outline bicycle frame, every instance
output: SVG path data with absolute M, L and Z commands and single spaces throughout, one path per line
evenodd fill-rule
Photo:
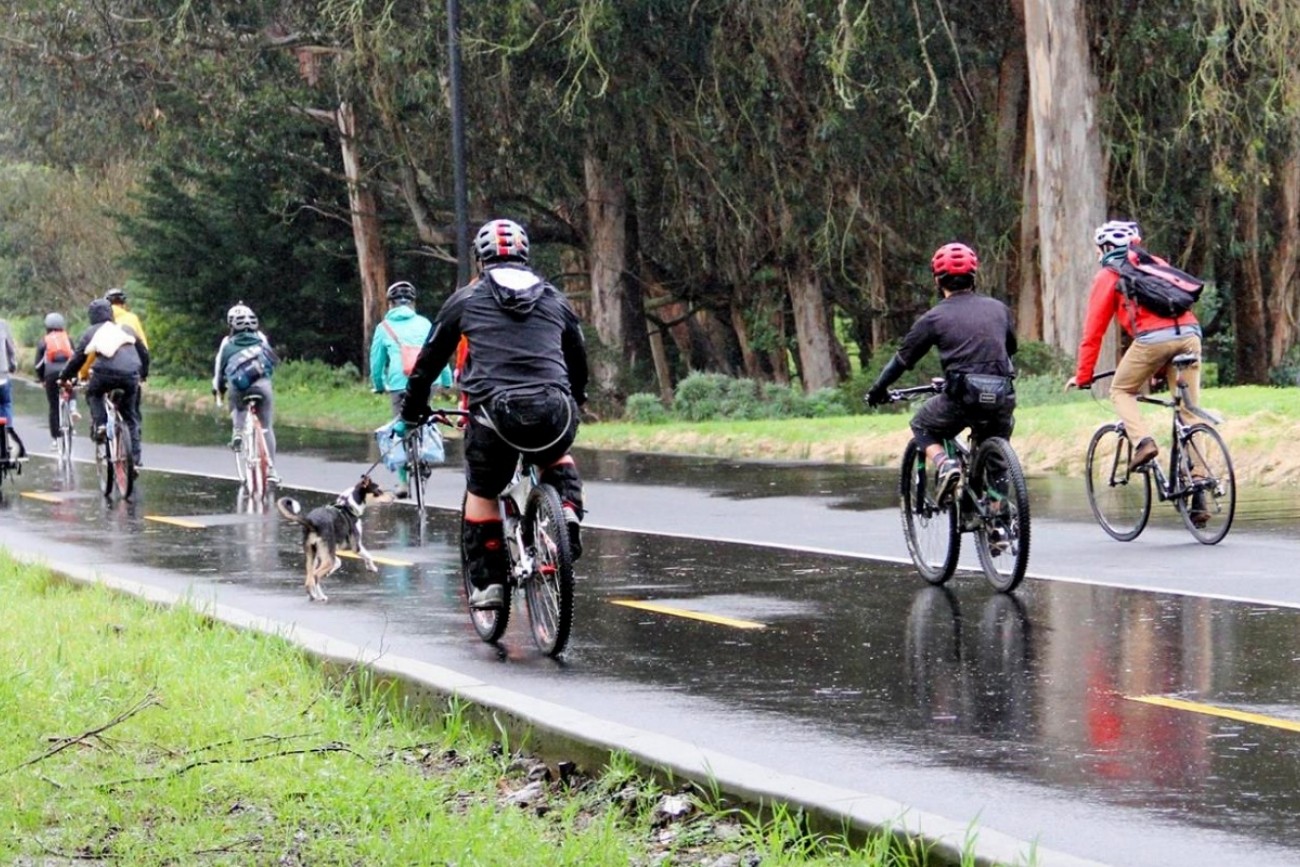
M 498 504 L 503 524 L 503 529 L 509 551 L 509 557 L 512 567 L 510 578 L 513 586 L 520 586 L 533 575 L 534 567 L 533 557 L 523 538 L 523 518 L 526 512 L 528 499 L 537 482 L 537 470 L 533 465 L 525 465 L 522 459 L 517 463 L 511 483 L 503 493 L 498 496 Z

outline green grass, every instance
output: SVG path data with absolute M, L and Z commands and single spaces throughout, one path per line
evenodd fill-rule
M 690 814 L 671 821 L 656 811 L 667 791 L 617 754 L 593 776 L 576 773 L 561 781 L 543 781 L 540 795 L 525 808 L 507 802 L 545 767 L 540 761 L 474 729 L 455 702 L 433 713 L 407 705 L 361 670 L 331 675 L 280 639 L 229 629 L 188 608 L 164 609 L 95 587 L 66 584 L 45 570 L 17 564 L 0 551 L 0 594 L 6 608 L 0 651 L 7 664 L 0 682 L 0 863 L 239 864 L 538 864 L 607 865 L 696 863 L 734 852 L 744 864 L 925 864 L 924 847 L 880 838 L 852 845 L 842 836 L 812 834 L 798 815 L 778 807 L 764 817 L 720 806 L 718 793 L 694 792 Z

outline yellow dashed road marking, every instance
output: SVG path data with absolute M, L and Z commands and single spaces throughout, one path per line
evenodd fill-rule
M 414 562 L 394 559 L 381 556 L 372 555 L 372 559 L 375 563 L 379 564 L 402 567 L 414 566 Z M 359 555 L 350 551 L 337 551 L 338 556 L 354 559 L 361 559 Z
M 691 619 L 743 629 L 765 629 L 765 624 L 756 622 L 672 607 L 649 602 L 630 600 L 610 600 L 613 604 L 673 616 Z
M 148 520 L 172 525 L 190 529 L 204 529 L 208 525 L 184 519 L 166 516 L 150 515 L 146 515 L 144 519 Z
M 63 503 L 64 499 L 59 496 L 51 494 L 39 492 L 31 492 L 23 491 L 21 496 L 40 501 L 54 503 Z
M 1300 733 L 1300 722 L 1286 719 L 1178 699 L 1152 695 L 1145 696 L 1125 696 L 1130 700 L 1169 708 L 1225 718 L 1258 725 L 1262 725 Z

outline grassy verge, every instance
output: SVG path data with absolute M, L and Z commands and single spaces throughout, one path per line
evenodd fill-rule
M 670 791 L 638 775 L 628 760 L 616 756 L 595 776 L 567 773 L 473 731 L 454 704 L 436 718 L 400 703 L 358 671 L 332 677 L 281 640 L 224 628 L 187 609 L 160 609 L 100 588 L 66 584 L 46 571 L 17 564 L 0 551 L 0 595 L 7 609 L 0 652 L 8 664 L 0 685 L 0 717 L 5 723 L 0 762 L 0 863 L 239 864 L 865 864 L 917 865 L 927 863 L 921 847 L 878 838 L 856 846 L 839 837 L 811 835 L 796 817 L 778 809 L 765 821 L 687 793 Z
M 593 448 L 703 455 L 744 459 L 812 460 L 882 466 L 897 462 L 907 441 L 910 407 L 894 411 L 829 418 L 646 424 L 617 422 L 585 423 L 578 443 Z M 1202 402 L 1226 419 L 1220 429 L 1228 441 L 1239 479 L 1250 484 L 1300 486 L 1300 451 L 1293 442 L 1300 431 L 1300 389 L 1248 386 L 1207 389 Z M 1096 427 L 1115 418 L 1110 401 L 1099 400 L 1080 392 L 1049 405 L 1025 406 L 1018 410 L 1014 444 L 1026 469 L 1032 473 L 1081 474 L 1088 441 Z M 390 420 L 388 397 L 372 394 L 352 380 L 322 376 L 297 376 L 287 383 L 276 377 L 276 417 L 286 424 L 368 432 Z M 207 384 L 191 380 L 161 380 L 151 383 L 150 396 L 172 406 L 207 407 L 211 400 Z M 1144 408 L 1160 440 L 1167 442 L 1168 411 L 1153 407 Z

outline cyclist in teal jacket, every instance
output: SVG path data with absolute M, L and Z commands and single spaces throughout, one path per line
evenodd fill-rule
M 398 281 L 389 286 L 386 294 L 389 310 L 374 332 L 370 353 L 370 372 L 373 389 L 376 393 L 388 393 L 394 417 L 400 413 L 402 400 L 407 385 L 409 370 L 432 329 L 430 320 L 414 311 L 416 288 L 408 281 Z M 399 499 L 409 496 L 407 469 L 404 464 L 397 471 L 398 479 L 395 494 Z M 452 374 L 449 366 L 444 368 L 435 383 L 441 389 L 451 388 Z M 409 364 L 404 361 L 404 355 L 410 358 Z

